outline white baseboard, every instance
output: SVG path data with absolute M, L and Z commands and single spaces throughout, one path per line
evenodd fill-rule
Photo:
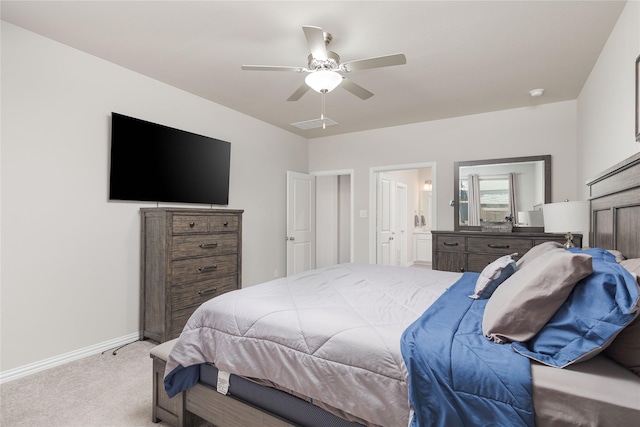
M 76 360 L 106 351 L 136 341 L 140 338 L 139 331 L 122 337 L 117 338 L 53 357 L 45 359 L 40 361 L 2 372 L 0 372 L 0 384 L 20 378 Z

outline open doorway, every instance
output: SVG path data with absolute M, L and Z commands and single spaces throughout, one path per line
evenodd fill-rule
M 287 177 L 287 276 L 312 269 L 353 261 L 353 170 L 348 170 L 316 172 L 306 174 L 288 171 Z
M 435 162 L 426 162 L 416 164 L 398 165 L 370 168 L 370 195 L 369 248 L 369 262 L 373 263 L 406 266 L 419 265 L 428 267 L 431 263 L 431 231 L 437 224 L 435 200 L 436 188 Z
M 351 170 L 337 171 L 313 172 L 316 179 L 316 268 L 342 263 L 353 262 L 353 182 Z

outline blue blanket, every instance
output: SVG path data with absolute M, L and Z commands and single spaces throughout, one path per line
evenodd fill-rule
M 493 343 L 482 335 L 482 319 L 487 300 L 473 300 L 467 296 L 473 293 L 478 273 L 466 273 L 447 291 L 417 320 L 404 331 L 401 342 L 401 350 L 409 373 L 409 399 L 414 412 L 410 427 L 440 426 L 444 427 L 467 426 L 534 426 L 534 413 L 532 399 L 532 384 L 529 359 L 516 353 L 510 346 Z

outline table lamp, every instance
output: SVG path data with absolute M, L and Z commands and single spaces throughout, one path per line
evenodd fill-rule
M 589 206 L 589 201 L 566 201 L 557 203 L 545 204 L 543 206 L 544 228 L 546 233 L 566 233 L 567 240 L 564 245 L 566 247 L 575 247 L 572 241 L 573 237 L 572 232 L 588 232 L 590 223 Z

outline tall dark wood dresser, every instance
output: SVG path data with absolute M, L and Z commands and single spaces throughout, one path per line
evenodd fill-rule
M 162 343 L 177 337 L 191 315 L 200 304 L 214 297 L 241 287 L 242 233 L 242 210 L 169 208 L 142 208 L 141 213 L 141 339 L 148 338 Z

